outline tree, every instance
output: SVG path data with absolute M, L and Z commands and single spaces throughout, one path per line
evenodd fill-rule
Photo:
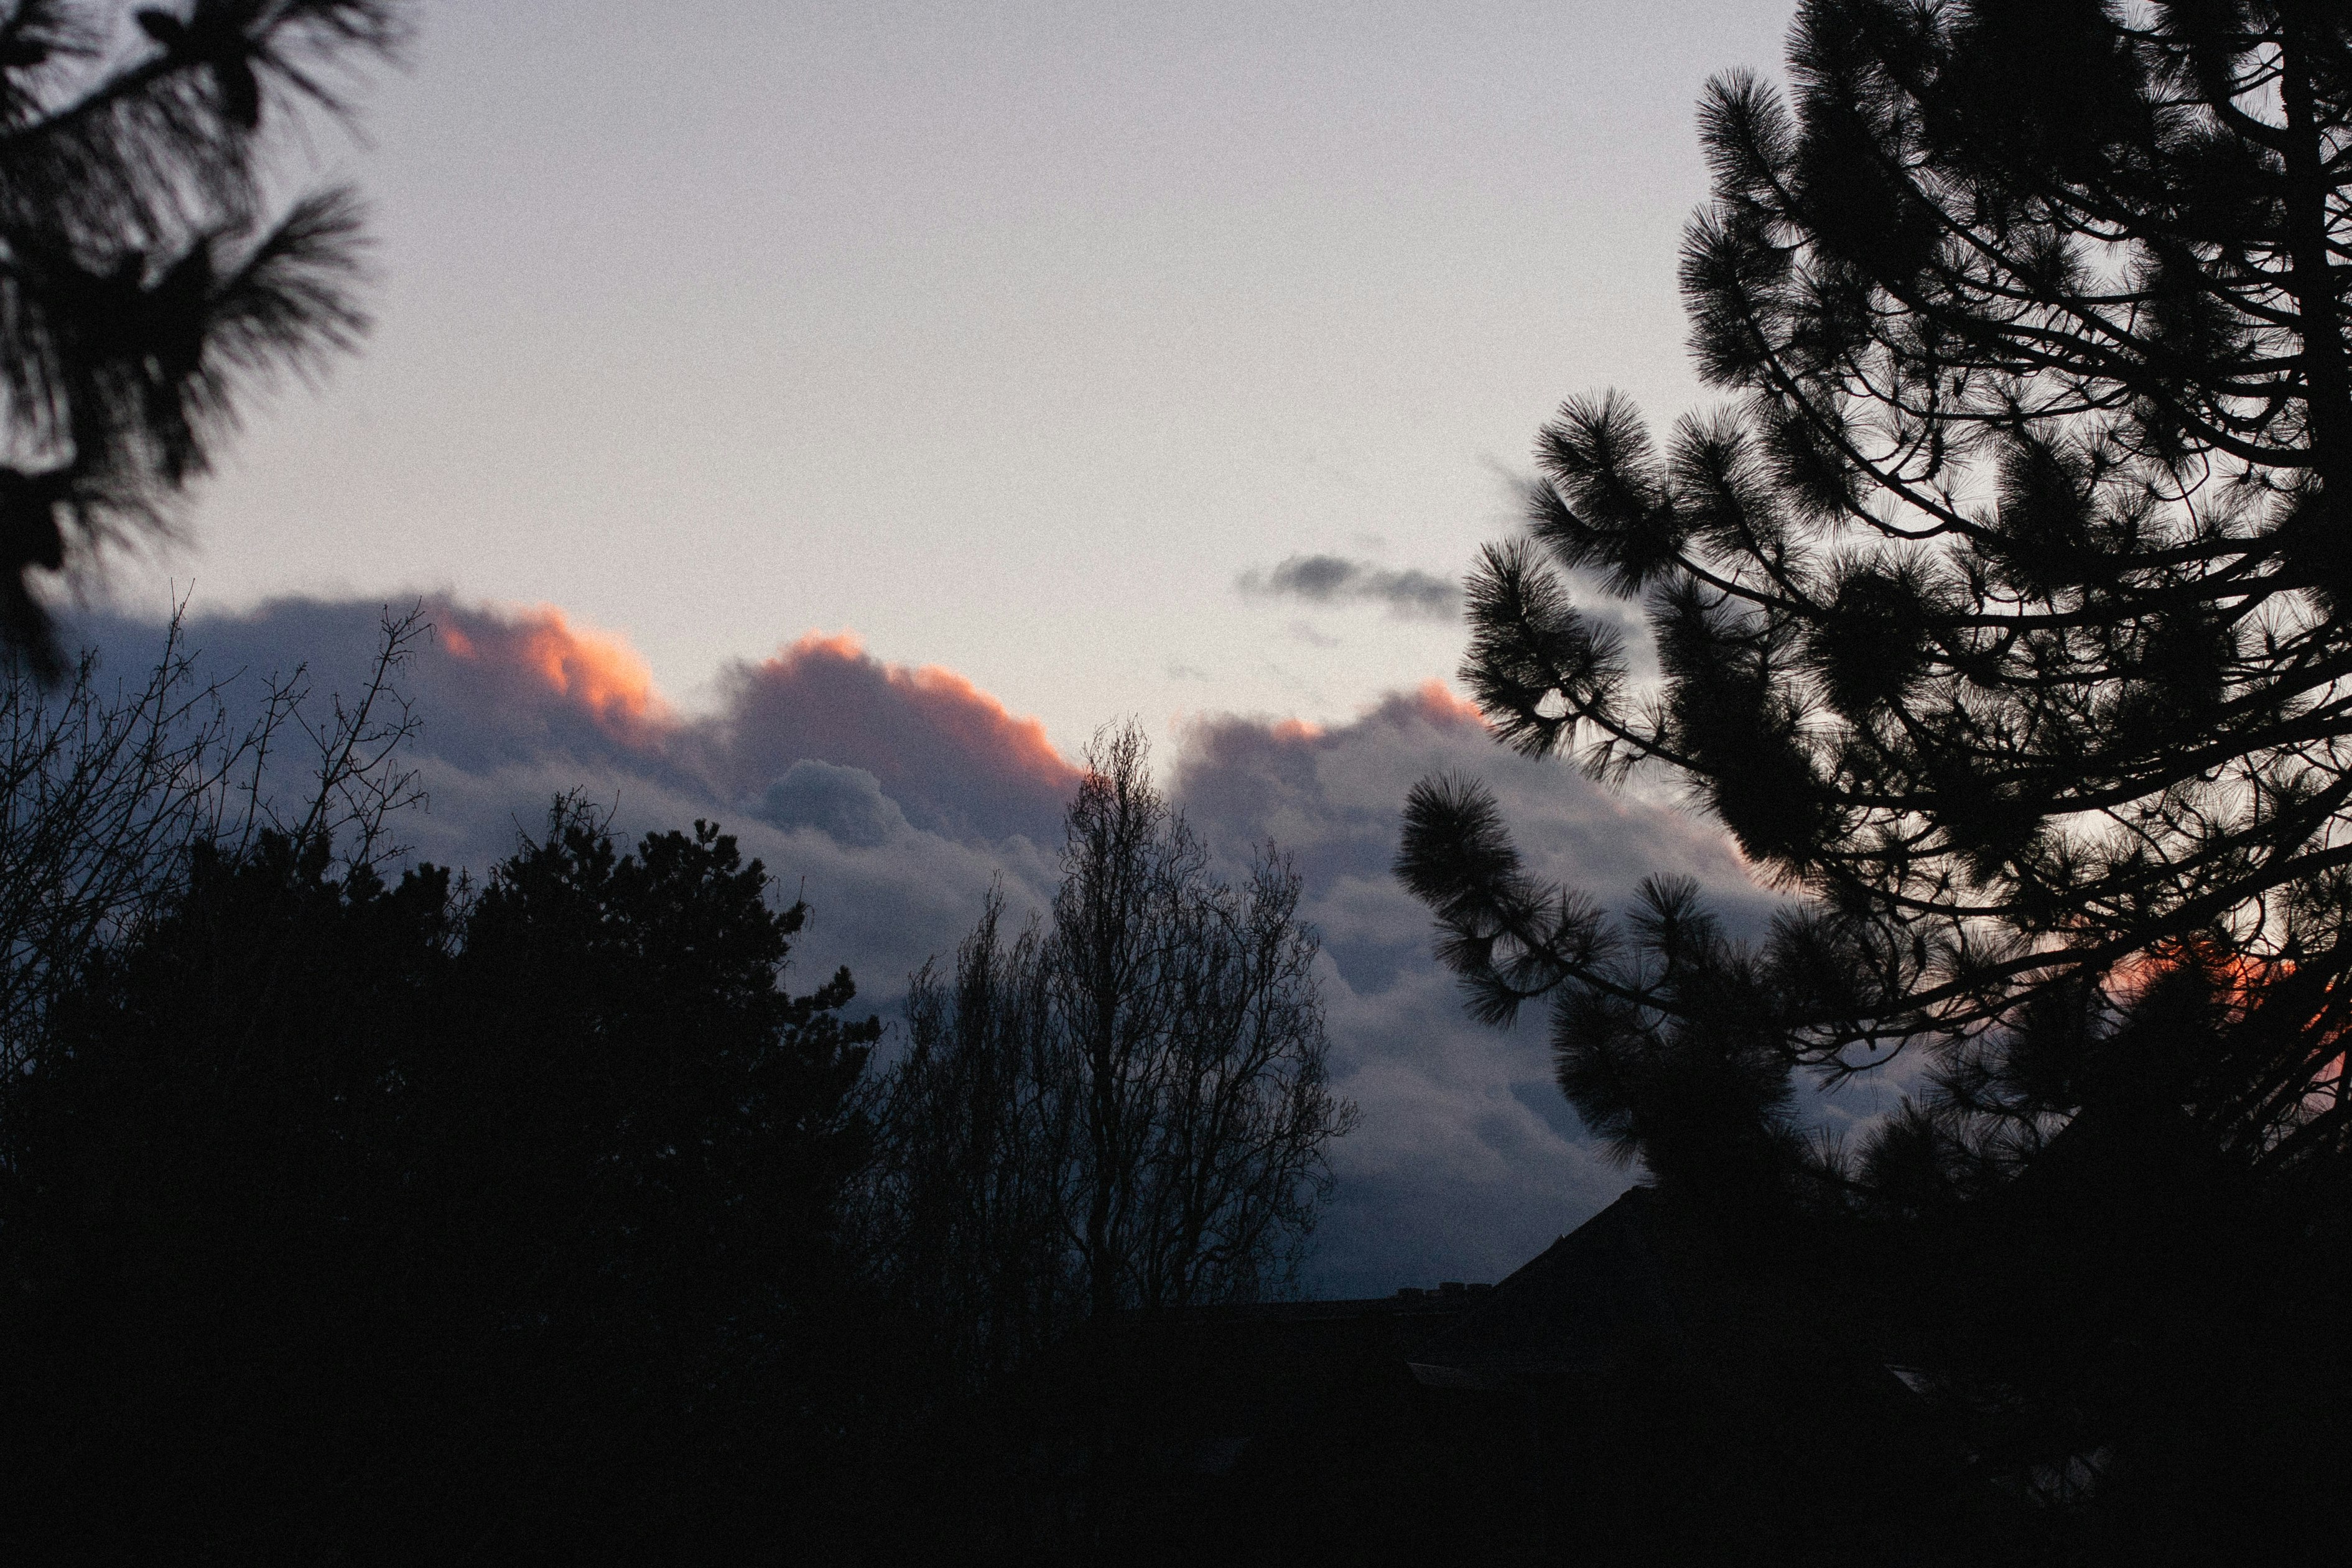
M 62 666 L 32 574 L 90 565 L 102 547 L 150 536 L 165 527 L 185 486 L 205 473 L 246 392 L 289 370 L 307 375 L 357 340 L 367 321 L 351 297 L 361 235 L 359 206 L 346 190 L 302 196 L 276 217 L 267 156 L 305 105 L 348 113 L 337 78 L 401 46 L 406 8 L 396 0 L 194 0 L 189 13 L 82 0 L 15 0 L 0 7 L 0 420 L 9 453 L 0 470 L 0 652 L 31 660 L 46 677 Z
M 421 609 L 386 617 L 365 685 L 317 705 L 304 667 L 270 674 L 241 723 L 221 682 L 205 679 L 175 611 L 156 663 L 136 685 L 118 681 L 110 694 L 94 654 L 85 653 L 70 677 L 45 687 L 21 660 L 0 663 L 0 1118 L 9 1089 L 36 1067 L 53 1004 L 85 980 L 87 964 L 158 914 L 184 884 L 197 847 L 238 854 L 268 830 L 327 845 L 351 865 L 371 862 L 387 850 L 386 822 L 419 794 L 415 773 L 400 765 L 400 749 L 417 724 L 395 681 L 426 624 Z M 279 794 L 289 762 L 310 772 L 302 788 Z
M 2041 1506 L 2019 1538 L 2073 1560 L 2312 1555 L 2303 1497 L 2342 1468 L 2341 1374 L 2307 1354 L 2352 1309 L 2340 1265 L 2352 1212 L 2352 1089 L 2344 1068 L 2352 904 L 2352 394 L 2344 328 L 2352 242 L 2352 7 L 2336 4 L 1806 0 L 1791 37 L 1788 97 L 1743 74 L 1717 80 L 1700 109 L 1714 197 L 1687 231 L 1680 272 L 1699 368 L 1733 404 L 1683 419 L 1663 444 L 1617 395 L 1572 400 L 1539 434 L 1528 539 L 1490 549 L 1471 586 L 1467 680 L 1506 741 L 1619 781 L 1637 768 L 1681 783 L 1791 900 L 1759 942 L 1733 941 L 1688 884 L 1653 882 L 1622 922 L 1527 871 L 1490 793 L 1465 779 L 1430 779 L 1410 799 L 1399 871 L 1439 917 L 1442 950 L 1489 1020 L 1549 1003 L 1561 1084 L 1589 1123 L 1647 1162 L 1683 1212 L 1759 1216 L 1740 1267 L 1802 1314 L 1871 1335 L 1913 1364 L 1925 1403 L 1978 1458 L 1973 1473 Z M 1806 1144 L 1790 1109 L 1792 1068 L 1838 1079 L 1925 1047 L 1928 1082 L 1852 1155 Z M 1606 623 L 1572 602 L 1591 591 L 1642 603 L 1660 674 L 1644 685 Z
M 2270 1168 L 2346 1151 L 2352 1113 L 2336 1040 L 2347 1019 L 2352 741 L 2352 382 L 2343 322 L 2352 279 L 2352 9 L 2340 5 L 1808 1 L 1791 39 L 1790 99 L 1746 74 L 1715 81 L 1700 109 L 1714 197 L 1686 234 L 1681 274 L 1699 367 L 1733 406 L 1682 419 L 1662 447 L 1618 395 L 1571 401 L 1540 435 L 1528 540 L 1490 548 L 1473 583 L 1467 680 L 1505 738 L 1526 752 L 1574 755 L 1600 778 L 1643 768 L 1679 780 L 1728 827 L 1757 870 L 1801 899 L 1752 950 L 1709 930 L 1688 889 L 1656 886 L 1629 928 L 1526 873 L 1490 796 L 1474 783 L 1432 779 L 1412 797 L 1400 869 L 1447 932 L 1445 951 L 1490 1019 L 1550 996 L 1565 1085 L 1591 1119 L 1643 1145 L 1675 1114 L 1660 1084 L 1699 1071 L 1785 1147 L 1776 1082 L 1793 1061 L 1843 1074 L 1921 1041 L 1943 1051 L 1956 1106 L 1993 1115 L 2017 1139 L 2079 1107 L 2129 1002 L 2158 971 L 2194 970 L 2221 1021 L 2165 1089 L 2218 1136 Z M 1662 677 L 1642 687 L 1606 622 L 1574 607 L 1576 579 L 1643 605 Z
M 805 910 L 774 904 L 768 873 L 714 828 L 650 835 L 625 854 L 593 817 L 569 801 L 476 892 L 431 866 L 387 883 L 371 863 L 339 864 L 326 839 L 268 831 L 229 852 L 198 846 L 188 876 L 155 915 L 113 943 L 51 1016 L 49 1044 L 0 1120 L 0 1375 L 10 1403 L 0 1536 L 27 1560 L 52 1560 L 67 1541 L 89 1557 L 545 1561 L 661 1557 L 689 1538 L 715 1555 L 740 1555 L 791 1527 L 806 1542 L 857 1376 L 854 1273 L 837 1227 L 866 1136 L 854 1092 L 878 1024 L 846 1019 L 847 975 L 794 997 L 781 970 Z
M 1255 1299 L 1290 1282 L 1329 1183 L 1325 1151 L 1355 1124 L 1355 1108 L 1329 1092 L 1313 931 L 1297 920 L 1298 875 L 1269 845 L 1237 888 L 1213 875 L 1204 848 L 1150 781 L 1146 741 L 1133 727 L 1097 737 L 1072 807 L 1052 922 L 1003 940 L 1001 900 L 992 896 L 947 980 L 929 967 L 915 976 L 908 1003 L 909 1051 L 883 1084 L 878 1192 L 892 1277 L 916 1311 L 948 1328 L 965 1369 L 990 1372 L 1016 1362 L 1074 1321 L 1122 1310 Z
M 928 965 L 912 977 L 907 1010 L 908 1051 L 881 1082 L 872 1227 L 895 1296 L 941 1355 L 939 1375 L 982 1380 L 1027 1360 L 1087 1310 L 1082 1279 L 1072 1267 L 1064 1216 L 1066 1175 L 1076 1156 L 1076 1098 L 1065 1091 L 1043 932 L 1034 924 L 1007 945 L 1003 936 L 1002 894 L 992 889 L 977 926 L 958 948 L 950 978 Z
M 529 1275 L 582 1326 L 606 1313 L 592 1335 L 661 1334 L 660 1360 L 691 1367 L 697 1357 L 777 1354 L 792 1293 L 831 1245 L 838 1197 L 863 1158 L 864 1126 L 853 1097 L 880 1022 L 842 1017 L 856 990 L 845 968 L 802 996 L 785 988 L 782 972 L 807 906 L 774 906 L 772 876 L 712 824 L 645 837 L 634 853 L 620 853 L 604 826 L 576 800 L 562 801 L 544 834 L 499 865 L 465 915 L 445 1039 L 466 1043 L 440 1058 L 436 1079 L 443 1113 L 467 1116 L 468 1155 L 491 1162 L 467 1183 L 488 1196 L 473 1220 L 500 1268 Z

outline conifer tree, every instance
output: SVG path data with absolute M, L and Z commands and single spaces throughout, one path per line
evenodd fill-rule
M 319 191 L 280 205 L 267 159 L 306 108 L 341 117 L 353 68 L 397 50 L 405 31 L 401 0 L 194 0 L 190 8 L 133 8 L 106 0 L 16 0 L 0 5 L 0 653 L 28 658 L 47 674 L 62 667 L 33 575 L 89 567 L 104 546 L 150 538 L 167 528 L 188 483 L 205 474 L 246 392 L 289 371 L 308 375 L 356 341 L 367 322 L 352 296 L 361 235 L 360 207 L 346 189 Z
M 1678 781 L 1728 828 L 1760 874 L 1798 897 L 1759 944 L 1727 941 L 1688 887 L 1656 884 L 1625 924 L 1528 873 L 1489 793 L 1465 779 L 1430 779 L 1412 796 L 1400 871 L 1441 920 L 1444 952 L 1489 1019 L 1549 1000 L 1564 1084 L 1591 1123 L 1665 1165 L 1791 1145 L 1786 1108 L 1791 1064 L 1845 1073 L 1923 1044 L 1940 1051 L 1947 1104 L 2029 1135 L 2124 1082 L 2187 1113 L 2257 1166 L 2278 1168 L 2345 1149 L 2352 1120 L 2340 1067 L 2352 893 L 2352 5 L 2227 0 L 1806 0 L 1792 31 L 1786 92 L 1742 73 L 1714 81 L 1700 110 L 1713 197 L 1686 231 L 1680 273 L 1699 369 L 1729 401 L 1658 434 L 1616 393 L 1571 400 L 1541 433 L 1528 537 L 1489 549 L 1471 585 L 1467 681 L 1506 741 L 1614 779 L 1644 768 Z M 1647 683 L 1586 594 L 1639 602 L 1661 672 Z M 2178 1047 L 2140 1051 L 2155 988 Z
M 774 898 L 774 878 L 712 824 L 645 836 L 631 852 L 574 797 L 476 887 L 426 864 L 391 879 L 320 831 L 195 839 L 182 879 L 98 950 L 41 1019 L 43 1043 L 0 1109 L 0 1547 L 6 1562 L 616 1562 L 755 1560 L 793 1538 L 821 1562 L 833 1506 L 815 1479 L 841 1461 L 847 1426 L 896 1375 L 870 1361 L 841 1209 L 868 1138 L 857 1088 L 880 1023 L 851 1017 L 847 971 L 794 995 L 785 967 L 808 911 Z

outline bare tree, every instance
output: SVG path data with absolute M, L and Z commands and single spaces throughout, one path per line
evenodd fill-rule
M 1314 932 L 1297 918 L 1300 882 L 1289 862 L 1267 845 L 1237 887 L 1213 875 L 1204 847 L 1150 780 L 1146 740 L 1132 726 L 1097 737 L 1067 822 L 1063 879 L 1048 925 L 1036 922 L 1008 945 L 996 896 L 959 953 L 952 984 L 928 967 L 915 977 L 908 1006 L 910 1051 L 884 1083 L 883 1152 L 877 1185 L 891 1268 L 909 1303 L 948 1325 L 961 1356 L 982 1370 L 1008 1364 L 1076 1316 L 1255 1298 L 1290 1286 L 1330 1184 L 1326 1150 L 1356 1124 L 1356 1108 L 1329 1091 Z
M 415 771 L 400 767 L 399 750 L 418 725 L 396 685 L 399 669 L 430 626 L 420 608 L 384 617 L 375 658 L 354 697 L 333 696 L 316 713 L 305 669 L 268 679 L 241 724 L 224 680 L 204 678 L 175 612 L 157 661 L 137 686 L 105 682 L 93 654 L 84 653 L 69 681 L 45 692 L 28 659 L 0 656 L 0 1094 L 27 1069 L 51 1000 L 74 980 L 91 954 L 161 904 L 185 874 L 189 852 L 199 843 L 238 855 L 264 831 L 333 845 L 348 865 L 372 862 L 393 849 L 384 839 L 391 816 L 422 798 Z M 308 778 L 280 794 L 284 768 L 299 765 Z
M 1034 924 L 1007 943 L 1001 894 L 992 889 L 978 925 L 959 948 L 951 978 L 928 965 L 914 977 L 908 1004 L 908 1050 L 882 1085 L 874 1208 L 888 1272 L 903 1305 L 937 1330 L 941 1348 L 955 1365 L 982 1378 L 1016 1364 L 1085 1308 L 1062 1225 L 1064 1175 L 1073 1149 L 1075 1102 L 1064 1092 L 1044 936 Z

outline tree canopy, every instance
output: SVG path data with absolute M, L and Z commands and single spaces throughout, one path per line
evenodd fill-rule
M 1790 37 L 1786 90 L 1743 73 L 1713 82 L 1699 109 L 1713 195 L 1685 232 L 1680 275 L 1698 368 L 1728 401 L 1657 434 L 1619 394 L 1572 399 L 1539 434 L 1527 535 L 1489 549 L 1472 583 L 1466 679 L 1504 741 L 1619 783 L 1638 773 L 1676 784 L 1729 831 L 1759 876 L 1789 896 L 1765 932 L 1739 939 L 1690 883 L 1655 878 L 1619 916 L 1529 871 L 1490 792 L 1465 779 L 1428 779 L 1410 798 L 1399 871 L 1439 918 L 1442 952 L 1488 1020 L 1547 1003 L 1561 1088 L 1776 1304 L 1873 1344 L 1996 1503 L 1977 1561 L 2200 1560 L 2312 1554 L 2321 1530 L 2295 1500 L 2342 1466 L 2343 1376 L 2307 1354 L 2344 1315 L 2352 1103 L 2342 1040 L 2352 1005 L 2352 388 L 2344 327 L 2352 259 L 2352 5 L 2199 0 L 1805 0 Z M 1809 1139 L 1795 1110 L 1792 1071 L 1839 1080 L 1924 1050 L 1929 1070 L 1853 1150 Z M 1638 603 L 1649 646 L 1629 648 L 1591 597 Z
M 45 1561 L 68 1537 L 85 1555 L 589 1561 L 659 1552 L 689 1535 L 720 1556 L 796 1514 L 802 1539 L 819 1529 L 814 1476 L 849 1404 L 857 1286 L 840 1233 L 842 1200 L 866 1147 L 855 1091 L 878 1023 L 846 1019 L 847 975 L 793 996 L 782 969 L 805 910 L 774 904 L 769 874 L 709 823 L 620 851 L 595 818 L 569 802 L 476 891 L 428 866 L 389 884 L 366 862 L 339 870 L 323 838 L 267 832 L 228 852 L 198 843 L 186 880 L 60 1000 L 0 1120 L 0 1337 L 8 1344 L 5 1541 Z
M 1680 274 L 1698 367 L 1730 403 L 1682 418 L 1663 439 L 1616 393 L 1571 400 L 1541 433 L 1528 537 L 1491 548 L 1472 584 L 1467 681 L 1506 740 L 1613 779 L 1643 768 L 1677 780 L 1728 827 L 1759 873 L 1800 897 L 1759 946 L 1727 943 L 1685 888 L 1657 885 L 1629 926 L 1527 873 L 1490 797 L 1473 782 L 1432 779 L 1413 795 L 1400 869 L 1444 923 L 1447 954 L 1491 1019 L 1549 994 L 1570 1090 L 1604 1127 L 1625 1132 L 1687 1056 L 1751 1123 L 1773 1123 L 1788 1061 L 1849 1071 L 1921 1041 L 1972 1061 L 1979 1098 L 2040 1113 L 2080 1105 L 2084 1056 L 2159 972 L 2189 971 L 2235 1033 L 2174 1087 L 2217 1131 L 2275 1163 L 2343 1145 L 2352 1111 L 2337 1086 L 2352 801 L 2352 390 L 2345 339 L 2352 224 L 2352 7 L 2331 4 L 1807 0 L 1791 34 L 1787 92 L 1742 73 L 1712 83 L 1699 110 L 1714 193 L 1685 234 Z M 1648 681 L 1587 593 L 1639 601 L 1659 667 Z

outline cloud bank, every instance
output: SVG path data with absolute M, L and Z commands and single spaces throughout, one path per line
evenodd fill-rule
M 1509 1031 L 1482 1028 L 1465 1017 L 1455 982 L 1432 959 L 1430 919 L 1391 874 L 1403 798 L 1415 781 L 1439 772 L 1475 773 L 1494 788 L 1534 873 L 1574 883 L 1606 904 L 1622 904 L 1647 873 L 1680 871 L 1713 888 L 1734 918 L 1756 919 L 1766 904 L 1722 835 L 1667 805 L 1604 793 L 1570 768 L 1523 758 L 1496 746 L 1475 710 L 1433 680 L 1414 693 L 1394 695 L 1350 724 L 1328 728 L 1224 716 L 1200 718 L 1181 732 L 1173 790 L 1211 842 L 1230 845 L 1270 838 L 1295 857 L 1306 879 L 1306 912 L 1324 936 L 1325 991 L 1337 1082 L 1365 1111 L 1362 1127 L 1334 1153 L 1339 1189 L 1318 1244 L 1318 1282 L 1331 1292 L 1376 1294 L 1440 1278 L 1497 1279 L 1612 1199 L 1634 1178 L 1591 1145 L 1555 1086 L 1540 1012 Z
M 1460 583 L 1412 569 L 1394 570 L 1329 554 L 1294 555 L 1268 570 L 1252 569 L 1236 579 L 1235 587 L 1245 598 L 1286 598 L 1320 605 L 1362 602 L 1381 603 L 1398 617 L 1445 622 L 1460 617 L 1462 596 Z
M 804 758 L 856 768 L 873 779 L 918 825 L 960 838 L 990 841 L 1017 833 L 1041 842 L 1055 835 L 1062 808 L 1077 781 L 1077 771 L 1053 748 L 1039 720 L 1016 716 L 962 676 L 944 668 L 888 666 L 866 654 L 854 636 L 810 634 L 763 663 L 734 664 L 721 678 L 720 717 L 697 729 L 693 748 L 722 789 L 740 794 L 764 789 Z
M 431 800 L 401 826 L 418 857 L 482 870 L 538 825 L 555 793 L 577 788 L 611 809 L 624 835 L 717 819 L 814 911 L 794 961 L 799 985 L 847 963 L 867 1004 L 892 1017 L 911 969 L 954 948 L 996 883 L 1018 916 L 1044 906 L 1056 881 L 1060 814 L 1079 776 L 1042 729 L 952 671 L 878 662 L 846 634 L 812 635 L 723 672 L 709 711 L 684 714 L 665 700 L 626 643 L 545 607 L 506 610 L 440 598 L 426 605 L 438 631 L 402 674 L 425 726 L 413 755 Z M 1593 1149 L 1554 1087 L 1539 1019 L 1506 1032 L 1473 1026 L 1431 953 L 1428 917 L 1390 875 L 1402 801 L 1412 782 L 1436 772 L 1476 773 L 1496 791 L 1533 868 L 1617 904 L 1651 872 L 1681 871 L 1714 889 L 1736 920 L 1756 921 L 1767 904 L 1720 833 L 1664 802 L 1602 791 L 1570 768 L 1521 758 L 1496 746 L 1476 712 L 1435 681 L 1335 727 L 1207 712 L 1181 723 L 1159 774 L 1215 853 L 1235 869 L 1268 841 L 1294 857 L 1305 877 L 1304 914 L 1318 926 L 1336 1086 L 1363 1107 L 1362 1127 L 1335 1151 L 1339 1186 L 1307 1283 L 1318 1294 L 1377 1294 L 1444 1278 L 1496 1279 L 1607 1203 L 1633 1178 Z M 382 611 L 370 603 L 287 599 L 244 615 L 194 619 L 188 637 L 207 672 L 251 684 L 305 662 L 319 690 L 352 690 L 365 672 Z M 74 629 L 127 679 L 152 660 L 161 630 L 121 617 L 85 616 Z

